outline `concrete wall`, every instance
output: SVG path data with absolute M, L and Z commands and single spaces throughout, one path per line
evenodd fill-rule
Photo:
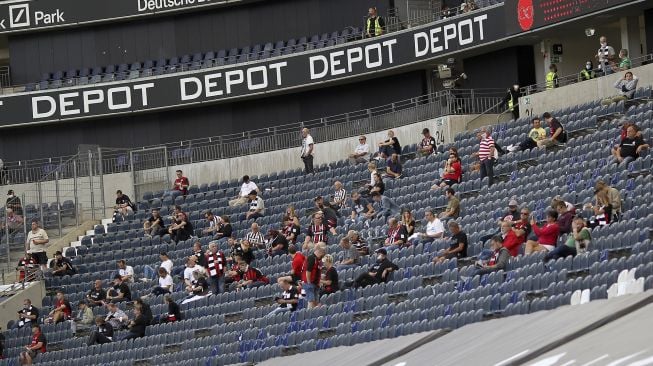
M 5 330 L 8 321 L 17 319 L 16 312 L 23 308 L 23 301 L 26 299 L 30 299 L 33 305 L 40 309 L 42 306 L 42 300 L 46 293 L 44 283 L 43 281 L 31 283 L 23 290 L 12 296 L 0 304 L 0 326 Z
M 615 81 L 623 77 L 624 72 L 619 73 L 566 86 L 553 90 L 546 91 L 520 98 L 520 112 L 525 116 L 527 110 L 532 114 L 539 115 L 545 112 L 564 108 L 573 105 L 581 104 L 612 96 L 619 93 L 613 86 Z M 634 75 L 639 78 L 638 87 L 642 87 L 653 84 L 653 64 L 630 69 Z

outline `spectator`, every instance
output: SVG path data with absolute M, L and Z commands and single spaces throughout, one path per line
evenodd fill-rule
M 558 246 L 544 256 L 544 261 L 547 262 L 550 260 L 556 260 L 559 258 L 564 258 L 570 255 L 575 256 L 580 253 L 583 253 L 587 251 L 591 240 L 591 235 L 589 230 L 585 227 L 585 223 L 583 219 L 579 217 L 573 219 L 572 227 L 572 231 L 568 237 L 564 245 Z
M 397 265 L 391 262 L 387 257 L 387 252 L 385 248 L 380 248 L 376 250 L 377 258 L 375 264 L 370 267 L 368 272 L 362 273 L 354 282 L 354 287 L 365 287 L 369 285 L 378 284 L 387 282 L 391 273 L 399 269 Z
M 269 284 L 269 279 L 265 276 L 259 270 L 248 264 L 244 261 L 238 263 L 239 268 L 238 275 L 238 280 L 232 285 L 232 289 L 237 291 L 246 288 L 254 288 L 262 286 Z
M 332 235 L 337 235 L 336 229 L 338 220 L 338 216 L 335 210 L 325 204 L 322 196 L 318 196 L 314 199 L 314 203 L 318 211 L 321 211 L 323 215 L 323 221 L 327 226 Z
M 342 249 L 342 260 L 335 264 L 337 270 L 340 271 L 358 267 L 360 264 L 360 254 L 356 248 L 356 247 L 352 245 L 348 237 L 343 237 L 340 241 L 340 246 Z
M 572 228 L 572 222 L 574 218 L 574 213 L 567 210 L 567 207 L 564 201 L 557 201 L 555 209 L 559 215 L 557 221 L 559 228 L 559 234 L 567 234 L 571 232 Z
M 116 303 L 126 301 L 131 301 L 131 292 L 127 283 L 123 281 L 124 276 L 117 274 L 114 278 L 114 282 L 113 288 L 108 291 L 106 297 L 107 300 L 113 303 Z
M 197 258 L 194 254 L 187 258 L 186 267 L 184 270 L 183 275 L 184 283 L 186 287 L 191 286 L 194 279 L 193 272 L 198 271 L 204 272 L 205 268 L 197 264 Z M 203 254 L 202 252 L 202 257 L 205 258 Z
M 366 199 L 362 198 L 359 192 L 353 192 L 351 196 L 352 198 L 352 212 L 350 217 L 347 221 L 348 225 L 365 222 L 375 217 L 376 213 L 372 205 Z
M 265 248 L 265 240 L 264 236 L 260 231 L 259 225 L 255 222 L 250 226 L 250 231 L 246 233 L 245 238 L 249 243 L 260 249 Z
M 348 158 L 351 165 L 354 165 L 367 162 L 370 154 L 369 150 L 369 146 L 367 142 L 365 136 L 361 135 L 358 139 L 359 143 L 356 147 L 353 153 L 349 154 Z
M 297 287 L 290 281 L 286 278 L 280 278 L 278 282 L 279 286 L 283 291 L 280 297 L 275 297 L 275 302 L 280 305 L 270 312 L 267 316 L 273 316 L 277 314 L 289 311 L 293 312 L 297 309 L 297 305 L 299 300 L 299 292 Z
M 300 226 L 300 221 L 298 217 L 298 215 L 295 209 L 294 205 L 289 205 L 286 210 L 286 215 L 290 218 L 294 225 Z
M 431 188 L 433 190 L 447 186 L 449 187 L 453 185 L 461 182 L 462 174 L 462 168 L 461 163 L 457 154 L 449 152 L 449 157 L 445 163 L 444 169 L 441 169 L 440 174 L 442 180 Z
M 460 8 L 460 12 L 464 14 L 478 9 L 478 7 L 476 3 L 472 0 L 464 0 L 461 4 Z
M 192 223 L 188 219 L 186 214 L 182 212 L 177 212 L 175 215 L 175 221 L 169 226 L 168 231 L 172 241 L 176 243 L 187 240 L 194 234 Z
M 211 294 L 208 283 L 206 279 L 206 275 L 204 271 L 199 269 L 195 269 L 192 273 L 192 279 L 190 285 L 186 286 L 186 291 L 188 295 L 182 302 L 182 305 L 188 303 L 199 300 Z
M 69 319 L 71 315 L 72 310 L 71 306 L 69 302 L 62 291 L 57 291 L 56 296 L 54 307 L 49 313 L 45 323 L 52 324 L 56 324 L 64 321 Z
M 368 16 L 366 21 L 365 34 L 365 38 L 375 37 L 383 35 L 385 32 L 385 23 L 383 17 L 379 16 L 376 7 L 370 7 L 368 10 Z
M 599 205 L 598 201 L 599 201 L 598 193 L 605 191 L 607 198 L 605 202 L 609 203 L 612 208 L 613 214 L 611 218 L 612 221 L 616 221 L 620 218 L 622 211 L 622 201 L 620 193 L 617 189 L 608 185 L 602 180 L 598 180 L 595 186 L 595 201 L 597 206 Z
M 386 250 L 391 250 L 398 249 L 406 245 L 407 245 L 408 235 L 405 226 L 401 225 L 396 218 L 392 217 L 388 221 L 388 227 L 387 236 L 384 243 Z
M 187 195 L 189 184 L 190 186 L 188 178 L 183 176 L 183 174 L 181 170 L 176 170 L 176 178 L 173 185 L 172 190 L 174 190 L 182 192 L 182 195 L 185 196 Z
M 34 272 L 37 267 L 38 269 L 38 263 L 29 252 L 26 252 L 24 256 L 18 262 L 16 269 L 18 272 L 18 276 L 19 282 L 28 281 L 32 281 L 34 278 Z
M 78 312 L 76 316 L 70 320 L 71 324 L 71 330 L 74 336 L 77 332 L 77 330 L 81 330 L 86 331 L 91 327 L 94 321 L 93 311 L 91 309 L 84 300 L 81 300 L 78 305 Z
M 429 243 L 436 239 L 443 238 L 444 234 L 444 226 L 442 222 L 434 215 L 433 211 L 429 209 L 430 210 L 425 210 L 424 215 L 427 222 L 425 232 L 417 233 L 412 237 L 415 243 Z
M 193 245 L 193 255 L 196 259 L 195 263 L 204 269 L 207 267 L 207 261 L 206 259 L 205 252 L 202 248 L 201 243 L 200 241 L 196 241 Z
M 344 187 L 340 181 L 336 181 L 334 184 L 334 191 L 335 189 L 334 195 L 332 195 L 330 200 L 328 206 L 335 210 L 338 215 L 338 211 L 345 206 L 347 196 L 346 191 Z
M 286 279 L 290 282 L 296 285 L 301 281 L 302 275 L 302 268 L 305 260 L 305 256 L 299 251 L 297 251 L 296 245 L 289 245 L 288 252 L 291 258 L 291 269 L 289 275 L 280 277 L 279 276 L 278 281 L 282 279 Z
M 550 112 L 545 112 L 542 116 L 547 123 L 549 127 L 550 137 L 542 139 L 537 142 L 538 147 L 549 147 L 557 144 L 566 142 L 566 134 L 563 127 L 557 119 L 551 116 Z
M 222 225 L 222 217 L 214 215 L 212 211 L 208 210 L 204 214 L 205 219 L 209 226 L 201 231 L 203 235 L 207 235 L 214 236 Z
M 478 133 L 477 136 L 480 142 L 479 147 L 479 151 L 474 153 L 473 155 L 479 157 L 481 179 L 488 177 L 488 186 L 492 186 L 494 179 L 493 166 L 495 162 L 495 144 L 491 135 L 486 128 L 482 128 Z
M 30 299 L 25 299 L 23 302 L 24 306 L 21 310 L 17 312 L 18 316 L 17 328 L 21 328 L 32 323 L 38 321 L 39 313 L 39 309 L 33 306 Z
M 540 228 L 537 224 L 534 217 L 531 217 L 531 226 L 534 233 L 537 237 L 537 241 L 531 240 L 529 239 L 526 244 L 525 251 L 526 256 L 536 251 L 551 251 L 555 248 L 559 234 L 559 227 L 557 223 L 558 212 L 549 210 L 546 215 L 546 223 Z
M 305 168 L 305 174 L 313 174 L 314 172 L 313 164 L 314 152 L 314 141 L 312 137 L 309 133 L 309 128 L 303 128 L 301 132 L 302 136 L 302 140 L 301 157 L 303 161 Z
M 236 249 L 236 253 L 240 255 L 242 258 L 242 260 L 249 264 L 254 260 L 254 253 L 252 248 L 252 244 L 247 240 L 246 239 L 241 241 L 239 245 Z
M 326 254 L 326 244 L 322 243 L 316 243 L 313 253 L 308 256 L 304 262 L 302 268 L 302 274 L 303 290 L 306 294 L 306 299 L 308 302 L 308 308 L 313 308 L 319 305 L 319 290 L 318 292 L 321 276 L 321 260 Z
M 437 256 L 433 259 L 435 263 L 454 258 L 463 258 L 467 256 L 468 239 L 466 233 L 462 230 L 457 222 L 453 221 L 448 221 L 448 228 L 452 235 L 450 239 L 450 244 L 449 248 L 444 250 Z
M 503 240 L 501 236 L 494 236 L 491 240 L 491 246 L 492 254 L 487 264 L 477 264 L 476 270 L 474 271 L 473 276 L 479 275 L 480 276 L 494 272 L 500 270 L 505 270 L 509 261 L 510 257 L 509 251 L 503 244 Z
M 532 122 L 533 126 L 528 135 L 528 138 L 523 141 L 517 145 L 511 145 L 506 148 L 509 152 L 530 150 L 538 146 L 538 142 L 544 140 L 546 137 L 546 131 L 541 126 L 541 122 L 539 117 L 533 117 Z
M 17 215 L 22 216 L 23 214 L 23 210 L 21 201 L 19 197 L 15 195 L 15 194 L 14 190 L 9 189 L 7 194 L 6 205 L 5 207 L 11 209 Z
M 155 287 L 152 292 L 153 295 L 158 296 L 166 294 L 171 293 L 173 289 L 173 280 L 169 273 L 162 267 L 158 267 L 158 286 Z
M 118 308 L 117 304 L 113 303 L 109 303 L 107 306 L 107 310 L 108 312 L 104 320 L 104 321 L 112 326 L 112 330 L 118 330 L 122 329 L 127 326 L 129 321 L 128 317 L 124 311 Z
M 113 327 L 110 322 L 106 322 L 105 319 L 100 316 L 95 317 L 96 330 L 91 333 L 87 344 L 90 346 L 97 344 L 111 343 L 113 339 Z
M 151 308 L 148 303 L 143 300 L 143 298 L 137 298 L 134 302 L 134 306 L 140 308 L 142 314 L 146 325 L 150 325 L 152 323 L 153 317 L 152 311 Z
M 31 341 L 29 345 L 25 346 L 26 350 L 20 353 L 19 360 L 21 365 L 31 365 L 34 359 L 40 354 L 46 352 L 47 341 L 45 335 L 43 334 L 39 325 L 35 323 L 31 324 L 32 330 L 32 334 Z
M 613 48 L 607 44 L 607 38 L 604 36 L 600 36 L 600 47 L 595 57 L 598 61 L 598 68 L 604 75 L 608 75 L 612 73 L 612 70 L 609 63 L 614 61 L 615 56 L 615 52 Z
M 361 238 L 358 232 L 354 230 L 349 230 L 347 236 L 349 240 L 351 245 L 354 246 L 361 256 L 364 255 L 368 255 L 369 253 L 368 245 L 366 241 Z
M 114 210 L 113 222 L 122 221 L 127 217 L 133 215 L 135 211 L 136 207 L 135 205 L 127 195 L 123 194 L 122 190 L 116 190 L 116 198 L 115 203 Z M 119 215 L 119 220 L 117 219 Z
M 221 219 L 221 223 L 215 234 L 214 238 L 217 239 L 226 238 L 230 238 L 233 234 L 233 229 L 228 215 L 224 215 L 220 217 Z
M 134 306 L 134 319 L 129 322 L 128 326 L 129 332 L 120 339 L 123 340 L 134 339 L 144 337 L 147 325 L 148 325 L 144 316 L 142 313 L 142 310 L 140 306 Z
M 98 279 L 95 279 L 93 288 L 87 293 L 86 297 L 87 303 L 90 307 L 99 306 L 103 306 L 106 299 L 107 294 L 102 285 L 102 281 Z
M 127 265 L 125 260 L 121 259 L 116 262 L 117 263 L 118 271 L 118 275 L 120 275 L 121 279 L 123 282 L 132 283 L 134 282 L 134 270 L 132 266 Z
M 389 130 L 387 134 L 388 139 L 378 144 L 379 148 L 377 160 L 386 159 L 392 155 L 393 153 L 399 156 L 401 155 L 401 146 L 397 137 L 396 138 L 393 130 Z
M 384 195 L 382 195 L 378 192 L 372 192 L 371 196 L 373 200 L 378 206 L 379 210 L 376 216 L 378 218 L 382 218 L 386 219 L 391 216 L 397 216 L 401 211 L 400 207 L 391 199 Z
M 513 225 L 512 221 L 505 220 L 501 224 L 501 235 L 499 235 L 502 244 L 504 248 L 506 248 L 511 256 L 518 256 L 520 248 L 524 242 L 525 237 L 517 235 L 517 232 L 513 229 Z
M 386 171 L 384 177 L 394 179 L 402 177 L 402 165 L 398 154 L 392 153 L 391 157 L 387 161 Z
M 55 276 L 66 276 L 66 275 L 70 276 L 76 273 L 71 261 L 67 258 L 63 257 L 61 251 L 55 252 L 55 257 L 52 274 Z
M 615 89 L 619 90 L 619 94 L 605 99 L 600 103 L 603 105 L 609 105 L 612 103 L 616 103 L 630 99 L 632 99 L 636 91 L 638 82 L 638 78 L 630 71 L 625 73 L 623 78 L 616 81 L 614 85 Z
M 559 87 L 559 82 L 557 72 L 557 66 L 554 64 L 550 64 L 549 68 L 549 72 L 546 75 L 546 85 L 545 83 L 546 90 L 550 90 Z
M 613 207 L 610 201 L 607 190 L 602 190 L 596 193 L 596 205 L 588 204 L 588 208 L 592 210 L 594 215 L 588 220 L 588 225 L 590 228 L 594 228 L 598 226 L 604 226 L 608 225 L 612 222 L 613 218 Z
M 375 175 L 374 173 L 374 184 L 370 190 L 370 194 L 377 192 L 382 195 L 384 194 L 385 190 L 385 184 L 382 179 L 380 174 L 376 173 Z
M 233 207 L 243 205 L 247 203 L 250 192 L 255 191 L 260 194 L 260 190 L 256 184 L 252 181 L 248 175 L 244 175 L 242 178 L 242 182 L 239 195 L 235 198 L 229 201 L 229 206 Z
M 423 138 L 420 143 L 417 150 L 418 155 L 422 156 L 426 156 L 435 153 L 436 149 L 436 142 L 434 138 L 430 135 L 430 131 L 428 128 L 424 128 L 422 132 Z
M 376 181 L 375 180 L 375 176 L 377 173 L 378 175 L 376 162 L 372 161 L 373 162 L 368 163 L 368 170 L 370 173 L 370 183 L 365 185 L 364 189 L 361 189 L 361 193 L 368 194 L 369 192 L 373 187 Z
M 519 119 L 519 103 L 520 93 L 519 86 L 520 85 L 516 84 L 509 88 L 505 96 L 500 105 L 500 108 L 507 106 L 508 110 L 512 112 L 513 120 Z
M 454 219 L 458 218 L 460 211 L 460 203 L 459 199 L 455 195 L 455 191 L 450 187 L 445 190 L 445 196 L 448 201 L 445 211 L 440 214 L 440 219 Z
M 253 190 L 248 194 L 249 202 L 249 208 L 247 212 L 240 217 L 241 221 L 252 219 L 256 220 L 256 219 L 265 216 L 265 207 L 263 199 L 257 195 L 257 191 Z
M 593 64 L 591 60 L 588 60 L 586 63 L 585 68 L 582 69 L 579 74 L 578 80 L 579 82 L 588 80 L 593 79 L 597 76 L 596 75 L 593 68 Z
M 328 226 L 323 223 L 323 216 L 319 212 L 314 214 L 312 220 L 312 224 L 308 228 L 303 247 L 301 248 L 304 250 L 312 250 L 315 245 L 316 244 L 321 242 L 328 243 Z
M 166 323 L 170 323 L 178 321 L 182 319 L 182 317 L 179 305 L 175 302 L 171 295 L 165 295 L 164 300 L 168 306 L 168 310 L 164 317 L 160 319 L 160 322 Z
M 636 125 L 627 126 L 627 136 L 621 141 L 620 145 L 612 150 L 612 154 L 617 162 L 620 163 L 626 162 L 626 164 L 638 158 L 643 150 L 649 148 L 649 144 L 645 142 L 641 135 L 638 135 L 638 129 Z
M 326 295 L 334 293 L 339 290 L 338 278 L 338 274 L 336 269 L 333 265 L 334 260 L 332 256 L 327 253 L 322 260 L 325 269 L 322 273 L 320 284 L 320 297 Z
M 224 278 L 227 262 L 224 253 L 218 248 L 218 244 L 215 240 L 209 243 L 208 250 L 206 253 L 206 257 L 207 265 L 206 270 L 208 274 L 208 278 L 214 294 L 222 294 L 225 290 L 225 276 Z
M 566 209 L 574 215 L 576 214 L 576 207 L 571 203 L 564 200 L 560 195 L 556 195 L 551 201 L 551 207 L 552 209 L 556 209 L 557 205 L 561 202 L 565 205 Z
M 294 223 L 289 216 L 284 216 L 283 220 L 283 224 L 282 233 L 290 244 L 295 244 L 299 235 L 301 230 L 299 226 L 294 224 Z
M 24 221 L 22 216 L 17 214 L 11 209 L 7 208 L 6 211 L 6 216 L 0 223 L 0 234 L 4 235 L 7 232 L 12 235 L 18 232 L 23 232 L 23 221 Z
M 276 256 L 283 255 L 288 253 L 288 247 L 289 243 L 285 236 L 275 229 L 270 229 L 268 233 L 269 238 L 268 243 L 268 255 L 272 256 Z
M 151 211 L 151 215 L 144 223 L 144 230 L 146 235 L 153 236 L 161 236 L 165 231 L 165 227 L 162 216 L 160 216 L 159 209 L 153 208 Z
M 401 219 L 400 223 L 406 227 L 406 230 L 409 237 L 413 235 L 415 231 L 415 224 L 416 224 L 411 211 L 408 209 L 404 209 L 401 213 Z
M 618 65 L 612 64 L 612 67 L 613 71 L 624 71 L 631 68 L 632 66 L 631 60 L 628 56 L 628 50 L 626 49 L 621 49 L 618 56 L 620 60 Z
M 46 231 L 39 227 L 37 220 L 33 220 L 31 224 L 31 228 L 32 230 L 28 232 L 26 240 L 27 247 L 28 251 L 40 266 L 42 271 L 45 271 L 47 264 L 48 258 L 45 250 L 49 245 L 49 239 Z

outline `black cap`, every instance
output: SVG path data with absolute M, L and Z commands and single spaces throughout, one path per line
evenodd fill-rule
M 8 191 L 7 195 L 15 194 L 13 193 L 15 192 L 11 189 L 9 190 Z
M 378 255 L 379 254 L 387 255 L 387 252 L 385 248 L 380 248 L 375 251 Z
M 250 195 L 252 195 L 256 196 L 257 195 L 257 191 L 256 190 L 252 190 L 249 194 Z

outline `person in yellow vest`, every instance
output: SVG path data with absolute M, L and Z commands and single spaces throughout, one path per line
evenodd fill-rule
M 519 85 L 515 84 L 509 89 L 508 89 L 507 93 L 504 98 L 500 105 L 500 107 L 506 106 L 511 112 L 515 121 L 519 118 L 519 100 L 520 94 Z
M 546 88 L 547 90 L 559 87 L 557 71 L 557 67 L 554 63 L 549 66 L 549 71 L 546 75 Z
M 579 74 L 578 81 L 584 81 L 592 79 L 596 77 L 595 72 L 593 68 L 593 64 L 591 61 L 587 61 L 584 69 L 581 70 Z
M 385 33 L 385 23 L 383 18 L 378 15 L 376 7 L 370 7 L 368 11 L 368 18 L 367 18 L 365 31 L 364 33 L 366 38 L 380 36 Z

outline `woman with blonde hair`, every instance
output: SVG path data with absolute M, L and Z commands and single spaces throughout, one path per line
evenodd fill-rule
M 325 269 L 322 273 L 322 277 L 320 280 L 320 296 L 325 295 L 336 292 L 339 288 L 338 281 L 338 274 L 336 269 L 333 265 L 334 261 L 333 257 L 329 254 L 326 254 L 322 260 L 325 267 Z

